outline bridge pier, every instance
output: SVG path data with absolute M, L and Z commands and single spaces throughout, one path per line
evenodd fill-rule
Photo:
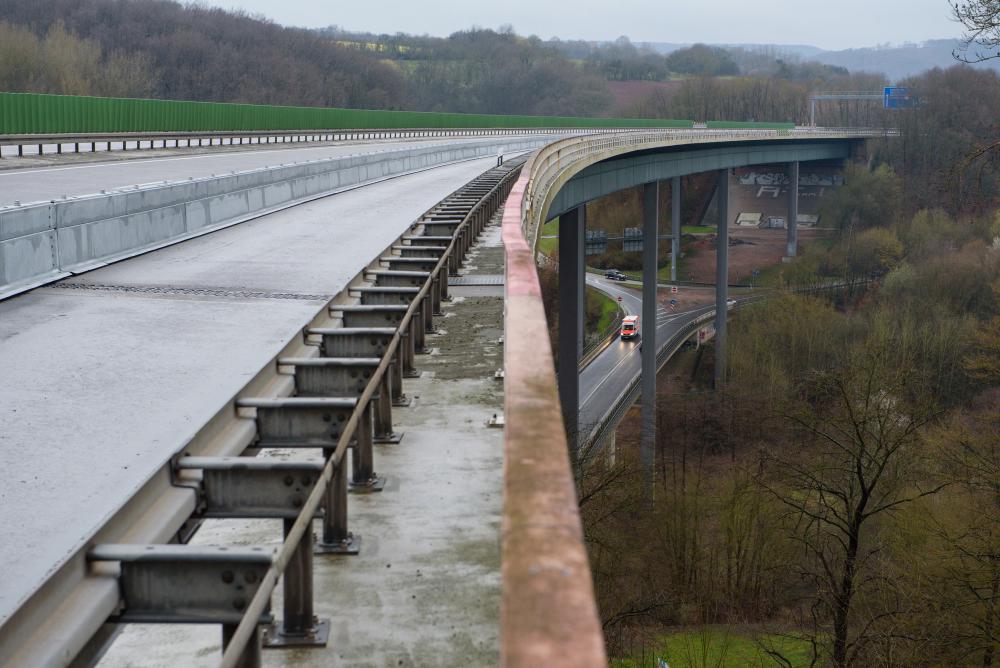
M 677 267 L 680 256 L 681 226 L 681 176 L 674 176 L 671 183 L 671 282 L 677 282 Z
M 725 383 L 726 371 L 727 300 L 728 296 L 728 234 L 729 212 L 729 169 L 721 169 L 719 173 L 719 183 L 717 191 L 718 216 L 717 229 L 716 288 L 716 320 L 714 385 L 718 389 Z
M 797 234 L 798 200 L 800 163 L 797 161 L 789 162 L 788 174 L 789 178 L 788 195 L 787 238 L 786 256 L 793 259 L 797 254 Z
M 659 201 L 659 180 L 643 185 L 642 201 L 643 211 L 643 265 L 642 316 L 640 330 L 642 355 L 641 360 L 641 433 L 640 456 L 643 474 L 644 497 L 650 500 L 652 493 L 653 460 L 656 440 L 656 418 L 657 294 L 658 276 L 657 272 Z
M 570 452 L 575 457 L 579 447 L 579 365 L 583 348 L 583 323 L 585 287 L 584 266 L 584 247 L 586 216 L 584 204 L 563 214 L 560 219 L 559 240 L 559 320 L 558 343 L 558 386 L 562 411 Z

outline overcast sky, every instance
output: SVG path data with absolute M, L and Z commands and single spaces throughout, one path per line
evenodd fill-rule
M 634 41 L 732 43 L 807 44 L 827 49 L 838 49 L 960 36 L 961 28 L 949 19 L 948 0 L 700 0 L 506 0 L 499 2 L 468 0 L 372 0 L 335 2 L 324 0 L 209 0 L 209 4 L 227 8 L 240 8 L 263 15 L 285 25 L 320 27 L 334 24 L 350 30 L 392 34 L 398 32 L 443 36 L 476 25 L 493 29 L 511 23 L 518 34 L 567 39 L 612 40 L 624 34 Z

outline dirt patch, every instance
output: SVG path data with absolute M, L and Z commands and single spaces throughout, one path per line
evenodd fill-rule
M 735 283 L 744 281 L 750 277 L 754 269 L 760 270 L 780 263 L 786 251 L 787 230 L 781 229 L 743 229 L 731 228 L 729 232 L 730 238 L 728 283 Z M 687 255 L 684 262 L 684 279 L 696 282 L 715 283 L 716 258 L 715 235 L 708 235 L 692 243 L 686 249 Z M 831 230 L 799 228 L 798 232 L 799 252 L 811 241 L 828 236 Z
M 678 80 L 661 82 L 647 81 L 610 81 L 606 84 L 613 94 L 616 106 L 621 109 L 629 109 L 637 103 L 644 101 L 657 90 L 669 95 L 679 88 L 683 82 Z
M 455 298 L 450 306 L 459 308 L 446 308 L 446 318 L 439 318 L 434 322 L 438 328 L 445 331 L 447 335 L 432 335 L 428 337 L 428 345 L 437 349 L 437 354 L 418 360 L 423 368 L 432 371 L 441 379 L 476 378 L 492 377 L 494 372 L 503 366 L 503 348 L 497 341 L 503 334 L 503 299 L 496 297 L 464 298 Z

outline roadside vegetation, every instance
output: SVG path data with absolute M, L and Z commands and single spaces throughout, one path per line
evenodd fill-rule
M 584 523 L 609 650 L 627 666 L 658 655 L 672 666 L 768 666 L 982 665 L 995 649 L 995 611 L 1000 579 L 1000 462 L 1000 251 L 991 240 L 1000 236 L 1000 218 L 969 227 L 975 232 L 928 257 L 920 236 L 908 237 L 897 265 L 870 289 L 811 296 L 791 293 L 738 311 L 731 322 L 728 384 L 711 391 L 712 347 L 700 349 L 695 374 L 662 380 L 653 498 L 642 499 L 634 426 L 620 430 L 614 466 L 597 456 L 579 481 Z M 711 633 L 704 652 L 679 657 L 676 643 L 690 644 L 708 628 L 718 629 L 727 640 Z M 735 647 L 750 645 L 761 658 L 750 661 Z M 920 211 L 912 220 L 925 221 L 933 214 Z

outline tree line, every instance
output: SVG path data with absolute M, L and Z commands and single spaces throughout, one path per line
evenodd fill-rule
M 320 30 L 286 28 L 259 16 L 167 0 L 2 0 L 0 16 L 0 90 L 292 105 L 463 112 L 608 116 L 635 111 L 617 108 L 608 81 L 663 81 L 692 77 L 704 80 L 749 74 L 805 86 L 844 78 L 846 70 L 805 63 L 773 51 L 717 48 L 700 44 L 663 54 L 621 38 L 611 43 L 547 40 L 517 35 L 510 26 L 495 30 L 473 28 L 443 38 L 408 35 L 376 35 L 346 31 L 334 26 Z M 736 103 L 718 112 L 731 114 L 728 120 L 785 120 L 795 114 L 780 96 L 770 105 Z M 704 106 L 694 102 L 665 106 L 655 98 L 636 113 L 708 120 Z
M 792 293 L 737 311 L 731 322 L 726 386 L 710 391 L 713 347 L 685 353 L 661 379 L 654 496 L 644 499 L 637 451 L 638 419 L 620 429 L 614 459 L 605 452 L 586 453 L 580 463 L 579 492 L 600 609 L 612 657 L 636 656 L 640 645 L 654 653 L 668 635 L 696 634 L 708 626 L 755 639 L 769 666 L 861 666 L 992 665 L 996 656 L 1000 585 L 1000 217 L 995 210 L 961 222 L 942 210 L 921 210 L 912 215 L 899 208 L 854 212 L 855 245 L 847 247 L 847 229 L 830 255 L 871 276 L 865 255 L 875 248 L 878 282 L 871 288 L 810 296 Z M 881 188 L 898 179 L 885 168 L 866 185 Z M 863 234 L 880 243 L 858 243 Z

